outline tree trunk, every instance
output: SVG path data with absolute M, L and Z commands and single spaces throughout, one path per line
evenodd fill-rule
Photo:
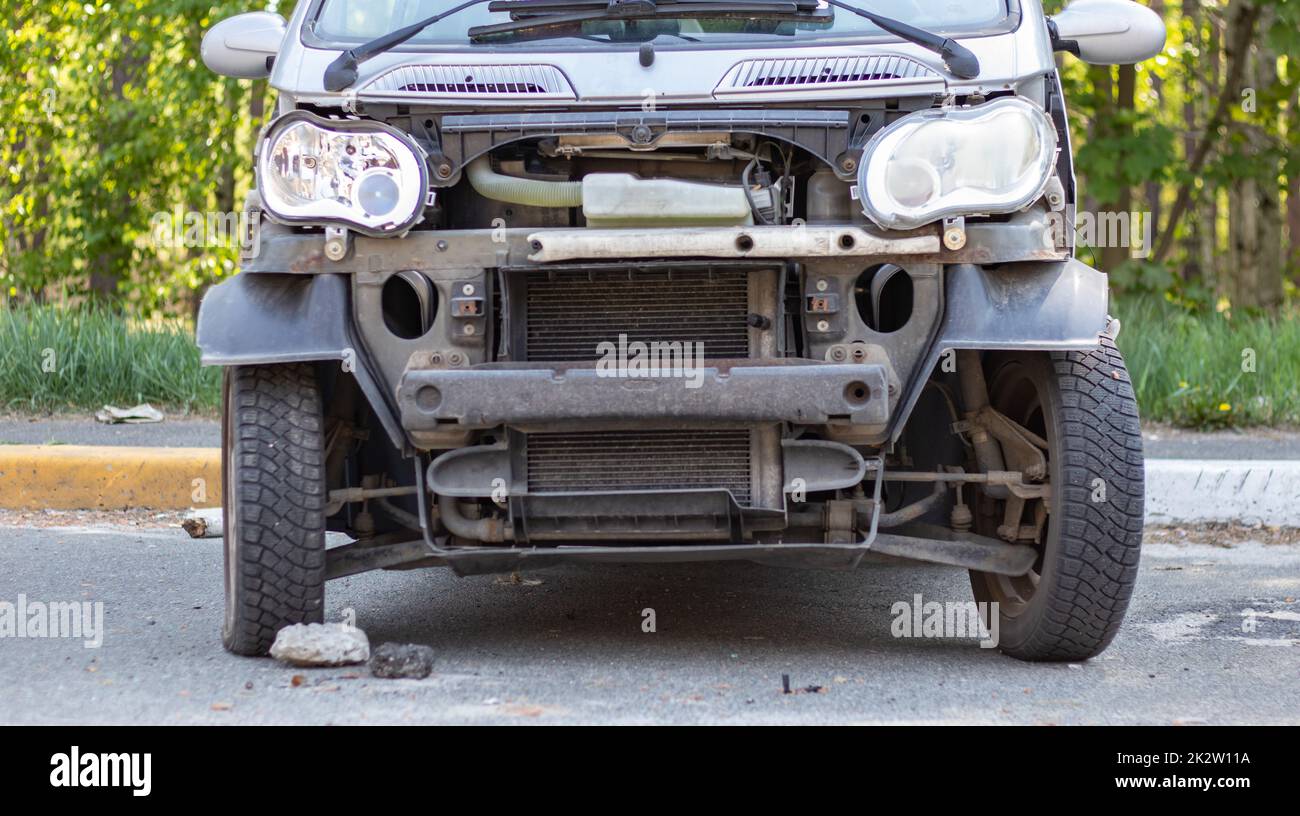
M 1267 159 L 1261 165 L 1258 180 L 1258 205 L 1259 209 L 1257 242 L 1259 253 L 1256 279 L 1258 308 L 1274 313 L 1282 304 L 1284 297 L 1283 278 L 1284 274 L 1283 219 L 1279 171 L 1271 160 Z M 1256 89 L 1261 92 L 1279 84 L 1278 55 L 1269 45 L 1267 37 L 1260 37 L 1256 49 Z M 1257 119 L 1252 129 L 1255 137 L 1253 148 L 1261 154 L 1269 154 L 1271 137 L 1280 130 L 1280 111 L 1273 105 L 1261 105 L 1255 115 Z M 1268 30 L 1274 11 L 1270 7 L 1264 13 L 1261 23 L 1261 30 Z
M 1196 211 L 1188 221 L 1188 226 L 1184 233 L 1185 245 L 1182 278 L 1188 282 L 1194 281 L 1209 272 L 1202 257 L 1201 244 L 1204 227 L 1201 221 L 1208 197 L 1203 196 L 1195 203 Z M 1195 91 L 1195 84 L 1199 79 L 1190 67 L 1183 77 L 1183 165 L 1189 163 L 1196 149 L 1199 122 L 1198 101 L 1203 99 L 1203 95 Z M 1198 49 L 1204 62 L 1210 58 L 1210 53 L 1202 36 L 1202 25 L 1199 0 L 1182 0 L 1182 25 L 1185 36 L 1185 47 Z M 1170 224 L 1169 229 L 1175 229 L 1178 225 Z M 1213 59 L 1218 60 L 1215 52 Z
M 1229 261 L 1224 268 L 1219 291 L 1231 301 L 1234 308 L 1254 308 L 1257 289 L 1255 277 L 1259 266 L 1259 213 L 1255 206 L 1259 193 L 1257 180 L 1248 173 L 1231 181 L 1228 190 L 1229 213 L 1228 226 Z M 1223 90 L 1234 106 L 1240 105 L 1245 88 L 1256 88 L 1256 77 L 1248 39 L 1243 40 L 1242 29 L 1247 21 L 1245 16 L 1248 6 L 1246 0 L 1235 0 L 1228 9 L 1227 24 L 1228 49 L 1226 53 L 1230 76 L 1236 79 Z M 1252 141 L 1251 124 L 1234 119 L 1228 127 L 1234 138 L 1247 145 Z
M 1238 21 L 1238 25 L 1231 28 L 1227 40 L 1227 75 L 1217 96 L 1218 101 L 1213 113 L 1209 118 L 1203 134 L 1187 167 L 1187 177 L 1181 185 L 1171 211 L 1169 223 L 1161 236 L 1153 260 L 1160 263 L 1167 257 L 1172 245 L 1177 225 L 1194 197 L 1194 179 L 1200 174 L 1211 151 L 1219 139 L 1220 131 L 1229 121 L 1229 115 L 1233 105 L 1240 104 L 1240 91 L 1233 97 L 1229 90 L 1241 88 L 1242 73 L 1247 65 L 1246 59 L 1234 59 L 1233 54 L 1243 54 L 1249 51 L 1260 9 L 1247 0 L 1234 0 L 1230 12 Z
M 1231 216 L 1228 223 L 1231 264 L 1223 287 L 1234 308 L 1273 311 L 1280 305 L 1282 298 L 1282 230 L 1278 170 L 1267 163 L 1247 161 L 1241 177 L 1232 184 L 1229 195 Z M 1242 79 L 1230 92 L 1239 101 L 1248 90 L 1257 95 L 1278 82 L 1277 57 L 1261 39 L 1254 47 L 1229 53 L 1229 60 L 1246 61 L 1246 68 L 1238 72 Z M 1258 104 L 1232 125 L 1237 142 L 1248 158 L 1254 158 L 1267 151 L 1270 134 L 1269 119 L 1276 125 L 1277 110 L 1271 106 Z M 1243 4 L 1239 0 L 1229 11 L 1229 31 L 1248 24 Z M 1265 9 L 1260 19 L 1260 28 L 1267 28 L 1271 10 Z M 1229 41 L 1239 40 L 1230 33 Z
M 116 236 L 117 240 L 107 239 L 101 244 L 99 251 L 89 259 L 89 288 L 92 295 L 109 301 L 117 301 L 118 286 L 128 265 L 132 249 L 120 236 Z M 122 36 L 111 70 L 111 94 L 118 99 L 125 99 L 127 85 L 136 77 L 138 71 L 145 63 L 145 58 L 135 52 L 136 44 L 130 36 Z M 131 189 L 120 189 L 113 198 L 103 201 L 110 214 L 116 215 L 115 222 L 123 224 L 129 223 L 128 213 L 133 205 Z M 105 127 L 102 137 L 108 140 L 114 140 L 121 137 L 116 127 Z
M 1144 214 L 1143 219 L 1150 218 L 1153 233 L 1158 230 L 1162 217 L 1162 201 L 1163 187 L 1160 181 L 1154 180 L 1146 184 L 1143 196 L 1143 203 L 1149 216 Z M 1154 100 L 1154 109 L 1159 111 L 1164 109 L 1164 82 L 1158 72 L 1152 71 L 1150 75 L 1151 90 Z M 1150 8 L 1162 17 L 1166 18 L 1166 12 L 1164 0 L 1150 0 Z M 1141 248 L 1148 253 L 1154 249 L 1148 245 Z
M 1112 136 L 1122 139 L 1130 136 L 1132 132 L 1131 119 L 1127 116 L 1135 109 L 1136 93 L 1136 68 L 1132 65 L 1121 65 L 1118 69 L 1114 110 L 1109 130 Z M 1108 273 L 1114 272 L 1131 257 L 1131 247 L 1118 240 L 1110 240 L 1101 253 L 1102 269 Z M 1107 203 L 1104 209 L 1126 219 L 1133 209 L 1133 189 L 1125 184 L 1120 191 L 1115 201 Z M 1140 235 L 1136 224 L 1130 224 L 1129 244 L 1134 243 Z

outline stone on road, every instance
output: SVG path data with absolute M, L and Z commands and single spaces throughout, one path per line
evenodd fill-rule
M 405 644 L 383 643 L 375 648 L 370 660 L 370 669 L 373 676 L 383 678 L 397 679 L 401 678 L 424 679 L 432 673 L 435 656 L 435 652 L 431 647 L 415 644 Z
M 300 669 L 262 658 L 237 658 L 221 650 L 222 560 L 220 540 L 191 540 L 182 531 L 115 528 L 0 528 L 0 602 L 102 602 L 105 633 L 97 650 L 74 638 L 0 638 L 0 723 L 896 723 L 1300 723 L 1300 547 L 1295 545 L 1154 543 L 1147 547 L 1128 620 L 1108 652 L 1085 664 L 1026 664 L 981 647 L 975 638 L 894 637 L 895 603 L 970 601 L 969 580 L 962 570 L 893 561 L 865 564 L 855 572 L 788 570 L 745 563 L 569 566 L 546 570 L 542 585 L 498 583 L 493 576 L 458 578 L 446 570 L 366 573 L 327 584 L 326 621 L 354 621 L 375 642 L 415 643 L 437 651 L 436 671 L 424 680 L 377 680 L 361 667 Z M 782 675 L 789 675 L 792 694 L 782 694 Z
M 369 643 L 364 631 L 344 623 L 314 624 L 289 625 L 278 632 L 270 651 L 271 657 L 282 662 L 296 666 L 339 666 L 365 663 L 370 657 Z

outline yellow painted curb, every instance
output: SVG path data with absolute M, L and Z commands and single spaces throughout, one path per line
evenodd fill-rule
M 151 448 L 92 446 L 0 445 L 0 508 L 77 510 L 145 508 L 163 510 L 182 510 L 194 507 L 218 507 L 221 502 L 221 449 L 197 448 Z

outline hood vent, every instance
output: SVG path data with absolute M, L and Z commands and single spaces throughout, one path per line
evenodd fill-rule
M 714 92 L 718 95 L 789 91 L 853 89 L 934 83 L 940 88 L 944 86 L 943 77 L 917 60 L 897 55 L 877 55 L 813 58 L 779 58 L 746 60 L 732 67 Z
M 439 65 L 418 64 L 400 66 L 381 75 L 362 88 L 359 96 L 426 100 L 440 98 L 489 100 L 494 99 L 572 100 L 576 97 L 571 85 L 563 73 L 555 66 L 542 64 L 488 65 Z

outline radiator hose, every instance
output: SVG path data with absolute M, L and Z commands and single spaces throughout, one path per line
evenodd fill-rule
M 583 185 L 581 181 L 559 182 L 519 178 L 498 173 L 493 170 L 488 156 L 484 155 L 471 162 L 466 169 L 468 180 L 475 191 L 486 198 L 513 204 L 528 206 L 562 208 L 582 207 L 583 202 Z
M 439 512 L 442 523 L 452 534 L 462 538 L 489 543 L 499 543 L 514 540 L 514 530 L 500 519 L 489 517 L 477 519 L 470 519 L 463 514 L 456 498 L 444 495 L 438 495 Z

